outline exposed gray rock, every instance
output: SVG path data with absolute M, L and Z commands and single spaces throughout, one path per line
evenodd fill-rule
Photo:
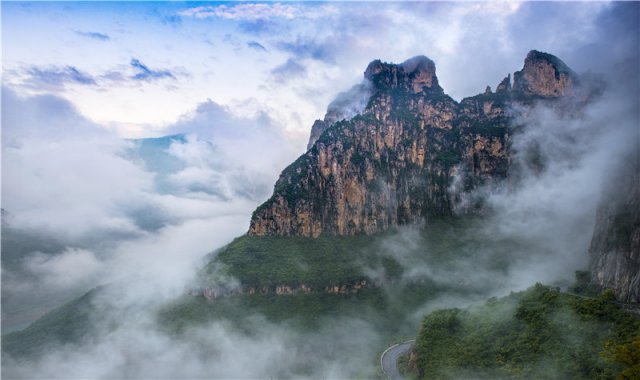
M 637 151 L 624 165 L 622 169 L 608 181 L 609 185 L 598 208 L 596 223 L 590 249 L 592 280 L 601 287 L 614 289 L 617 300 L 625 302 L 640 302 L 640 164 Z

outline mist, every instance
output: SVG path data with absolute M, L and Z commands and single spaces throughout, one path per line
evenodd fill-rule
M 43 311 L 78 296 L 100 284 L 122 281 L 148 283 L 149 291 L 162 293 L 161 285 L 177 289 L 172 295 L 180 294 L 204 255 L 244 232 L 251 212 L 269 192 L 281 166 L 290 159 L 291 151 L 281 150 L 255 159 L 228 147 L 234 146 L 252 150 L 263 144 L 270 144 L 283 138 L 267 128 L 257 129 L 262 120 L 233 118 L 222 113 L 217 115 L 187 115 L 174 128 L 184 137 L 165 140 L 163 145 L 140 150 L 143 141 L 122 139 L 79 115 L 70 103 L 53 96 L 21 98 L 7 88 L 3 88 L 3 161 L 3 328 L 12 330 L 12 319 L 21 327 Z M 205 123 L 233 130 L 234 121 L 236 126 L 235 135 L 224 134 L 226 140 L 197 135 L 197 127 Z
M 205 254 L 245 232 L 249 212 L 255 204 L 230 191 L 222 196 L 217 192 L 186 199 L 171 194 L 173 206 L 164 209 L 172 223 L 152 231 L 131 228 L 136 233 L 97 253 L 81 248 L 68 247 L 53 256 L 38 253 L 27 256 L 24 267 L 51 290 L 82 285 L 87 288 L 89 278 L 110 284 L 92 302 L 96 312 L 92 320 L 92 331 L 86 341 L 61 347 L 29 363 L 5 361 L 6 375 L 10 377 L 157 378 L 260 378 L 264 377 L 287 378 L 340 378 L 362 376 L 376 365 L 371 361 L 388 342 L 375 323 L 375 311 L 365 310 L 357 317 L 323 317 L 319 331 L 303 332 L 294 326 L 269 320 L 258 314 L 244 316 L 241 328 L 229 321 L 221 320 L 193 326 L 176 336 L 167 333 L 157 321 L 156 314 L 166 303 L 182 296 L 189 284 L 195 284 L 195 275 Z M 430 225 L 403 227 L 380 243 L 378 250 L 403 266 L 402 282 L 410 283 L 427 279 L 448 290 L 417 308 L 398 324 L 415 329 L 426 312 L 445 307 L 460 307 L 482 302 L 487 298 L 525 289 L 538 282 L 560 286 L 571 284 L 574 271 L 585 269 L 588 263 L 587 250 L 593 229 L 596 209 L 606 177 L 633 148 L 634 120 L 627 117 L 631 99 L 605 93 L 576 117 L 568 117 L 543 106 L 535 107 L 525 118 L 514 121 L 520 131 L 513 136 L 514 164 L 519 171 L 515 181 L 487 185 L 466 196 L 486 199 L 486 215 L 463 229 L 464 235 L 455 236 L 455 250 L 445 258 L 431 254 L 433 243 L 419 233 Z M 532 167 L 529 162 L 530 149 L 536 149 L 545 165 Z M 209 214 L 196 207 L 189 213 L 189 203 L 211 201 Z M 63 271 L 70 266 L 83 270 L 74 276 L 65 276 Z M 369 267 L 367 271 L 372 278 L 383 272 Z M 178 146 L 184 155 L 192 140 Z M 160 204 L 166 195 L 155 194 L 152 198 Z M 176 205 L 183 201 L 187 209 Z

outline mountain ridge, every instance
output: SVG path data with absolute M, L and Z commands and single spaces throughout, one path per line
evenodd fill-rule
M 552 103 L 577 94 L 580 79 L 563 61 L 553 55 L 532 50 L 525 59 L 522 70 L 515 72 L 512 86 L 510 73 L 497 87 L 496 92 L 487 91 L 457 102 L 445 93 L 438 83 L 435 63 L 425 56 L 412 57 L 399 65 L 373 60 L 364 71 L 364 82 L 347 92 L 356 93 L 366 88 L 369 92 L 368 100 L 361 112 L 347 119 L 348 112 L 341 112 L 339 107 L 329 108 L 324 120 L 317 120 L 312 129 L 308 151 L 283 171 L 275 186 L 273 195 L 253 213 L 248 233 L 252 235 L 303 236 L 371 234 L 383 231 L 392 226 L 452 215 L 457 196 L 449 191 L 458 177 L 463 177 L 461 188 L 468 191 L 490 180 L 505 178 L 510 167 L 510 125 L 516 116 L 514 106 L 530 106 L 537 101 Z

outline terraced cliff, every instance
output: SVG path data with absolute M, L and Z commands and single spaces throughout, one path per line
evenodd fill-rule
M 308 151 L 283 171 L 270 198 L 255 210 L 250 224 L 249 235 L 302 236 L 372 234 L 394 226 L 451 215 L 456 201 L 453 187 L 468 190 L 489 180 L 507 177 L 510 166 L 510 124 L 521 110 L 538 100 L 551 101 L 573 95 L 578 82 L 578 76 L 559 59 L 549 54 L 532 51 L 526 57 L 523 69 L 515 73 L 512 86 L 510 74 L 498 85 L 495 93 L 488 87 L 484 93 L 455 102 L 439 85 L 434 62 L 425 56 L 414 57 L 401 64 L 384 63 L 378 60 L 371 62 L 364 73 L 364 82 L 346 93 L 358 102 L 367 99 L 361 110 L 354 111 L 344 99 L 331 104 L 324 119 L 316 121 L 313 126 Z

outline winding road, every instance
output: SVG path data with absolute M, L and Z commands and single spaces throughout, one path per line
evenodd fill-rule
M 387 378 L 391 380 L 400 380 L 404 378 L 400 373 L 397 367 L 397 364 L 399 357 L 407 353 L 412 347 L 415 341 L 416 340 L 410 340 L 399 344 L 396 344 L 386 349 L 382 354 L 380 358 L 380 361 L 382 369 Z

